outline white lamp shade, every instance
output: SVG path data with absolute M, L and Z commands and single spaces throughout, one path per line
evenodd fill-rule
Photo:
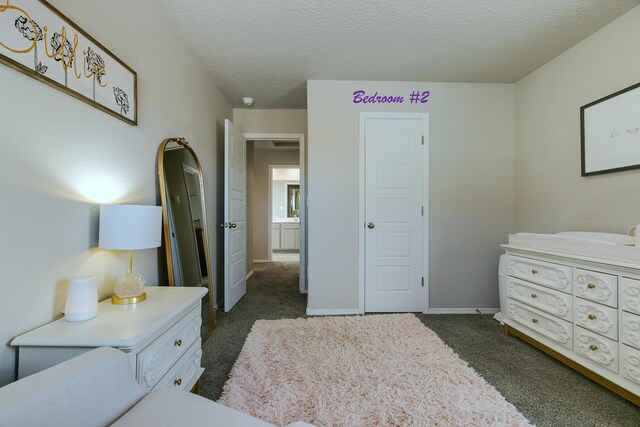
M 155 248 L 161 245 L 162 210 L 161 206 L 125 205 L 100 205 L 99 244 L 100 248 L 112 250 L 133 250 Z
M 90 319 L 96 316 L 98 311 L 98 298 L 96 281 L 94 276 L 77 276 L 70 279 L 64 315 L 68 321 L 81 321 Z

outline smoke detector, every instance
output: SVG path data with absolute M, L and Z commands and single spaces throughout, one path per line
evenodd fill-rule
M 254 99 L 251 97 L 244 97 L 243 96 L 242 101 L 245 106 L 251 107 L 254 103 Z

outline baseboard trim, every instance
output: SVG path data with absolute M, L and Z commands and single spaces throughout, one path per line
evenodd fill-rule
M 428 308 L 428 314 L 495 314 L 501 311 L 499 308 Z
M 500 308 L 430 308 L 427 314 L 495 314 L 500 312 Z M 359 315 L 364 313 L 358 309 L 313 309 L 307 308 L 306 314 L 310 316 L 325 316 L 348 315 Z
M 355 315 L 364 314 L 358 309 L 313 309 L 307 308 L 306 314 L 310 316 L 326 316 L 347 315 Z
M 266 263 L 271 262 L 267 259 L 268 260 L 257 259 L 259 260 L 253 260 L 253 263 Z
M 247 272 L 246 279 L 247 280 L 254 274 L 254 270 L 252 269 L 248 274 Z

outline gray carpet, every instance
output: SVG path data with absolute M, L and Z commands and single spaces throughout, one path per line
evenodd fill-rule
M 517 338 L 503 336 L 501 326 L 489 315 L 418 315 L 421 321 L 440 336 L 442 340 L 522 412 L 530 421 L 539 426 L 640 426 L 640 409 Z M 203 364 L 205 371 L 202 377 L 201 395 L 214 400 L 218 399 L 232 367 L 240 352 L 253 323 L 260 319 L 272 319 L 306 317 L 306 297 L 298 292 L 298 263 L 266 263 L 255 265 L 254 274 L 247 284 L 247 293 L 230 313 L 218 312 L 218 325 L 203 347 Z

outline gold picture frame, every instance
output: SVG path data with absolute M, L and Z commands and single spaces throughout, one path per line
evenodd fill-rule
M 64 92 L 100 110 L 132 125 L 137 125 L 138 113 L 137 73 L 72 21 L 45 0 L 0 0 L 0 62 L 39 81 Z
M 211 263 L 211 254 L 209 244 L 209 232 L 207 220 L 204 184 L 201 163 L 195 151 L 184 137 L 166 138 L 160 145 L 157 156 L 157 169 L 163 220 L 163 242 L 167 264 L 168 286 L 184 286 L 181 280 L 176 283 L 176 274 L 180 274 L 174 268 L 174 262 L 180 262 L 179 258 L 174 260 L 175 240 L 178 230 L 173 227 L 174 220 L 172 218 L 174 214 L 171 207 L 172 202 L 182 204 L 178 199 L 170 196 L 170 183 L 168 179 L 168 174 L 171 170 L 165 163 L 168 151 L 174 152 L 184 150 L 185 154 L 191 159 L 192 165 L 197 173 L 197 185 L 192 187 L 185 182 L 184 189 L 188 198 L 192 195 L 200 199 L 200 220 L 203 246 L 197 250 L 202 249 L 206 273 L 206 285 L 208 292 L 202 307 L 202 338 L 203 344 L 217 325 L 216 315 L 213 273 Z

